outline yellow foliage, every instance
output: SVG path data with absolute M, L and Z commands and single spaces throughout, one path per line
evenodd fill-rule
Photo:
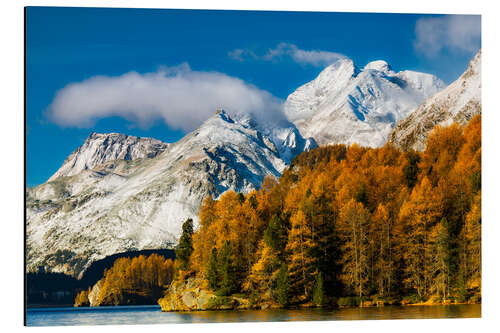
M 174 262 L 170 259 L 165 260 L 163 256 L 153 254 L 148 257 L 142 255 L 132 258 L 121 258 L 117 259 L 109 270 L 105 271 L 98 297 L 98 303 L 102 305 L 107 305 L 136 304 L 139 302 L 153 303 L 162 296 L 163 292 L 174 278 L 175 270 Z
M 200 228 L 193 236 L 193 250 L 190 266 L 196 275 L 204 276 L 209 255 L 214 247 L 219 251 L 226 240 L 231 246 L 231 258 L 239 284 L 246 293 L 258 292 L 263 299 L 272 294 L 273 277 L 283 261 L 287 266 L 291 293 L 295 300 L 306 300 L 310 298 L 315 275 L 330 271 L 331 275 L 324 274 L 325 288 L 331 287 L 329 293 L 364 296 L 372 292 L 385 296 L 400 292 L 415 292 L 422 297 L 429 296 L 434 275 L 438 240 L 448 231 L 440 223 L 444 217 L 451 225 L 452 245 L 460 248 L 468 265 L 465 273 L 469 286 L 477 286 L 480 279 L 480 270 L 476 253 L 480 249 L 481 117 L 476 115 L 465 128 L 456 124 L 446 127 L 436 127 L 427 140 L 427 149 L 423 152 L 402 152 L 389 145 L 374 149 L 365 147 L 337 145 L 317 148 L 297 156 L 279 180 L 266 176 L 259 190 L 241 196 L 232 191 L 225 192 L 218 200 L 205 199 L 200 209 Z M 262 241 L 273 215 L 287 224 L 286 247 L 283 253 L 277 253 Z M 333 263 L 327 250 L 335 254 Z

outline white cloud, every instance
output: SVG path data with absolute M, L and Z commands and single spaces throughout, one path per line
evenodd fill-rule
M 239 61 L 244 61 L 245 59 L 246 58 L 251 57 L 255 59 L 258 57 L 251 51 L 247 49 L 236 49 L 227 53 L 232 58 Z
M 228 53 L 229 56 L 234 59 L 239 61 L 243 61 L 248 58 L 259 59 L 267 61 L 276 61 L 277 59 L 281 59 L 285 57 L 289 57 L 296 62 L 303 65 L 311 65 L 321 67 L 330 65 L 340 59 L 345 58 L 345 56 L 339 53 L 327 51 L 315 50 L 305 50 L 299 49 L 296 45 L 284 42 L 279 44 L 274 48 L 268 50 L 266 54 L 259 56 L 250 50 L 246 49 L 236 49 Z
M 415 28 L 416 39 L 413 45 L 417 51 L 428 57 L 432 57 L 437 55 L 444 49 L 454 52 L 475 52 L 480 48 L 481 40 L 481 17 L 476 15 L 449 15 L 445 16 L 428 18 L 422 18 L 417 20 Z
M 155 121 L 161 119 L 170 127 L 187 131 L 194 129 L 213 114 L 219 106 L 232 113 L 245 113 L 260 117 L 280 119 L 283 117 L 281 107 L 282 101 L 271 94 L 239 79 L 219 72 L 192 71 L 186 63 L 178 67 L 162 68 L 156 72 L 143 74 L 131 72 L 116 77 L 98 76 L 76 83 L 72 83 L 58 91 L 48 110 L 48 118 L 61 126 L 87 128 L 92 126 L 98 119 L 114 116 L 122 117 L 142 127 L 148 127 Z

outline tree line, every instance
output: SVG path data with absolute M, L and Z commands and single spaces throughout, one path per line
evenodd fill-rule
M 351 305 L 363 302 L 451 302 L 480 301 L 481 291 L 481 117 L 476 115 L 465 128 L 456 124 L 445 127 L 436 127 L 427 140 L 425 152 L 401 151 L 389 145 L 378 148 L 338 145 L 317 148 L 296 157 L 278 180 L 265 178 L 259 190 L 243 195 L 228 190 L 217 201 L 209 197 L 204 200 L 199 212 L 200 228 L 194 233 L 192 221 L 186 221 L 177 254 L 181 279 L 194 275 L 206 279 L 209 288 L 221 295 L 243 293 L 256 303 L 271 302 L 283 306 L 301 304 L 325 305 L 330 304 Z

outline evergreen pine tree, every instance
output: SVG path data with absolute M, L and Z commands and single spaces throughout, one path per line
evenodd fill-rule
M 175 249 L 176 258 L 179 262 L 179 266 L 181 270 L 187 270 L 189 267 L 189 261 L 191 254 L 193 251 L 192 238 L 194 230 L 193 227 L 193 220 L 190 218 L 183 223 L 182 230 L 182 234 L 178 244 L 176 250 Z
M 255 194 L 253 194 L 249 197 L 249 201 L 252 207 L 252 208 L 256 209 L 258 205 L 258 204 Z
M 217 266 L 218 276 L 220 280 L 220 287 L 218 291 L 221 295 L 229 295 L 235 291 L 236 289 L 235 269 L 231 257 L 231 247 L 229 242 L 225 241 L 222 247 L 219 252 L 217 260 Z
M 268 226 L 264 232 L 264 242 L 270 247 L 277 252 L 282 256 L 286 245 L 288 234 L 287 227 L 285 221 L 275 214 L 272 217 L 268 225 Z
M 419 171 L 418 164 L 420 161 L 420 155 L 414 151 L 410 151 L 406 153 L 406 157 L 408 162 L 408 164 L 404 166 L 403 172 L 406 179 L 406 183 L 409 189 L 413 189 L 413 188 L 417 182 L 418 178 L 418 173 Z
M 287 306 L 289 302 L 289 294 L 288 271 L 287 266 L 284 262 L 282 264 L 279 271 L 278 272 L 276 280 L 276 299 L 279 304 L 283 307 Z
M 218 287 L 218 282 L 219 282 L 218 278 L 217 267 L 217 259 L 218 255 L 216 247 L 213 247 L 213 248 L 210 254 L 207 266 L 207 276 L 208 284 L 210 289 L 215 291 Z
M 322 272 L 319 272 L 315 277 L 315 281 L 313 291 L 313 303 L 318 306 L 320 306 L 324 305 L 325 299 L 324 287 L 323 276 Z
M 238 193 L 238 201 L 241 203 L 239 204 L 243 204 L 245 201 L 245 195 L 244 197 L 243 193 L 239 192 L 241 193 Z

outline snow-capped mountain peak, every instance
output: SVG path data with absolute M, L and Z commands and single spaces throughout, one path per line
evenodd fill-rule
M 64 162 L 60 169 L 50 177 L 48 181 L 52 181 L 62 176 L 70 176 L 75 175 L 84 170 L 92 169 L 97 166 L 106 162 L 117 160 L 134 160 L 140 158 L 153 158 L 168 148 L 168 144 L 158 140 L 150 138 L 143 138 L 117 133 L 108 133 L 104 134 L 92 132 L 81 146 L 70 155 Z
M 320 145 L 338 143 L 356 143 L 367 146 L 380 146 L 385 143 L 388 135 L 396 121 L 404 118 L 413 111 L 427 98 L 445 87 L 444 83 L 433 75 L 409 71 L 394 72 L 389 64 L 382 60 L 370 62 L 361 70 L 349 59 L 341 59 L 323 70 L 314 80 L 300 87 L 287 98 L 284 109 L 287 116 L 297 127 L 304 137 L 313 137 Z
M 386 73 L 388 72 L 392 72 L 392 68 L 391 67 L 386 61 L 382 60 L 377 60 L 369 63 L 362 69 L 365 70 L 374 70 Z

